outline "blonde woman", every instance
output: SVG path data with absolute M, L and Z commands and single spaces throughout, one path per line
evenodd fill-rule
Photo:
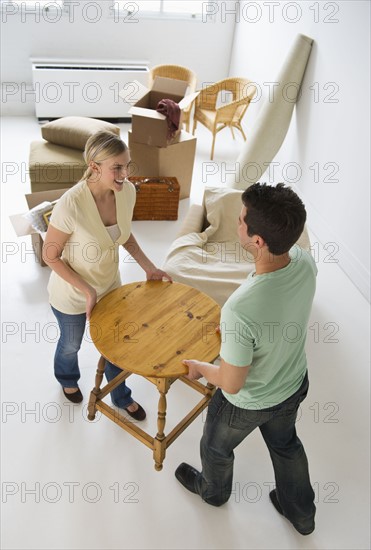
M 131 220 L 136 197 L 135 187 L 126 179 L 131 156 L 127 146 L 118 136 L 110 132 L 99 132 L 89 138 L 85 148 L 84 157 L 88 168 L 82 179 L 62 196 L 53 210 L 43 249 L 43 258 L 52 270 L 48 287 L 49 300 L 60 329 L 60 336 L 55 353 L 54 364 L 55 375 L 62 387 L 65 397 L 73 403 L 81 402 L 83 397 L 78 385 L 79 375 L 78 354 L 85 331 L 85 326 L 97 301 L 110 291 L 121 285 L 118 261 L 118 248 L 121 244 L 145 271 L 147 280 L 172 279 L 165 272 L 155 267 L 141 249 L 131 231 Z M 110 393 L 113 404 L 124 409 L 136 420 L 142 420 L 147 416 L 142 407 L 132 399 L 130 390 L 124 382 Z M 107 361 L 105 372 L 108 381 L 112 380 L 121 370 Z

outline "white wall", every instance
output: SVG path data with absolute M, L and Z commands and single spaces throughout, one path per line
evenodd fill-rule
M 248 112 L 245 121 L 247 131 L 266 98 L 270 87 L 265 83 L 274 81 L 297 34 L 306 34 L 315 40 L 303 83 L 302 95 L 296 107 L 288 134 L 280 151 L 274 160 L 280 163 L 273 176 L 272 169 L 264 174 L 260 181 L 286 181 L 294 186 L 307 206 L 309 225 L 321 244 L 313 243 L 320 262 L 335 259 L 361 291 L 369 298 L 370 266 L 369 262 L 370 150 L 369 122 L 370 118 L 370 50 L 369 37 L 370 5 L 368 1 L 314 2 L 277 2 L 241 2 L 240 20 L 237 24 L 230 68 L 230 75 L 241 74 L 257 82 L 262 90 L 262 97 Z M 314 171 L 319 168 L 319 182 Z
M 27 103 L 21 103 L 21 86 L 31 89 L 32 78 L 30 57 L 82 58 L 97 62 L 102 59 L 123 62 L 131 60 L 138 61 L 148 61 L 150 67 L 158 64 L 173 63 L 187 66 L 197 73 L 199 86 L 204 82 L 212 82 L 225 77 L 228 73 L 235 22 L 232 18 L 226 23 L 206 17 L 202 20 L 150 19 L 141 19 L 134 14 L 134 23 L 122 18 L 118 21 L 112 17 L 111 0 L 101 0 L 93 2 L 82 0 L 74 9 L 71 17 L 66 14 L 53 23 L 53 14 L 46 16 L 40 16 L 21 10 L 13 14 L 2 13 L 2 26 L 1 81 L 18 84 L 19 94 L 8 95 L 6 102 L 2 102 L 2 114 L 17 114 L 34 113 L 32 102 L 32 94 L 26 94 Z M 92 7 L 86 9 L 87 4 L 99 4 L 102 10 L 102 16 Z

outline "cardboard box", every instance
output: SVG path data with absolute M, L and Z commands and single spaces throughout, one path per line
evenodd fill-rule
M 194 100 L 198 96 L 199 92 L 186 95 L 188 82 L 162 77 L 156 77 L 151 90 L 136 81 L 132 82 L 126 89 L 121 90 L 119 94 L 124 100 L 132 105 L 128 113 L 132 115 L 132 133 L 136 143 L 141 143 L 152 146 L 163 147 L 176 143 L 179 139 L 180 129 L 172 140 L 168 140 L 168 129 L 166 117 L 156 111 L 157 103 L 163 99 L 170 99 L 178 103 L 181 112 L 179 129 L 182 124 L 182 110 L 190 105 Z
M 134 169 L 132 176 L 161 177 L 176 177 L 180 186 L 180 199 L 188 198 L 190 195 L 197 138 L 181 130 L 178 142 L 165 148 L 148 145 L 141 143 L 137 143 L 131 131 L 128 132 L 128 143 L 130 151 L 131 159 Z
M 11 216 L 9 217 L 18 237 L 22 236 L 31 235 L 32 246 L 38 261 L 43 268 L 46 265 L 42 258 L 42 249 L 45 233 L 37 232 L 31 225 L 29 221 L 25 219 L 24 213 Z M 25 195 L 25 196 L 29 210 L 45 201 L 52 202 L 60 198 L 68 189 L 61 189 L 57 190 L 53 190 L 37 192 Z

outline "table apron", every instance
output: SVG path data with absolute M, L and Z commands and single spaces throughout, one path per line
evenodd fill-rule
M 101 401 L 96 401 L 96 409 L 102 412 L 106 416 L 117 424 L 122 428 L 131 434 L 143 443 L 148 447 L 153 450 L 154 442 L 154 438 L 140 428 L 131 421 L 127 419 L 122 415 L 110 407 L 105 403 Z

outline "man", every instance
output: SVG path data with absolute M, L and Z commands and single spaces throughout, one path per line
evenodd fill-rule
M 201 444 L 202 472 L 183 462 L 175 472 L 177 479 L 190 491 L 200 495 L 209 505 L 220 506 L 230 498 L 232 484 L 234 455 L 233 450 L 258 426 L 270 453 L 275 475 L 276 489 L 270 492 L 270 498 L 277 511 L 287 518 L 299 533 L 306 535 L 313 531 L 315 514 L 314 493 L 310 483 L 307 458 L 302 444 L 296 434 L 295 424 L 298 407 L 308 393 L 307 361 L 304 348 L 310 312 L 315 291 L 316 267 L 311 255 L 295 244 L 303 230 L 306 218 L 305 207 L 297 195 L 282 183 L 275 186 L 257 183 L 248 188 L 242 195 L 243 206 L 239 218 L 238 236 L 242 247 L 254 256 L 255 270 L 230 297 L 222 308 L 220 328 L 221 334 L 220 366 L 193 360 L 183 361 L 189 368 L 188 378 L 195 380 L 203 377 L 218 388 L 210 402 Z

